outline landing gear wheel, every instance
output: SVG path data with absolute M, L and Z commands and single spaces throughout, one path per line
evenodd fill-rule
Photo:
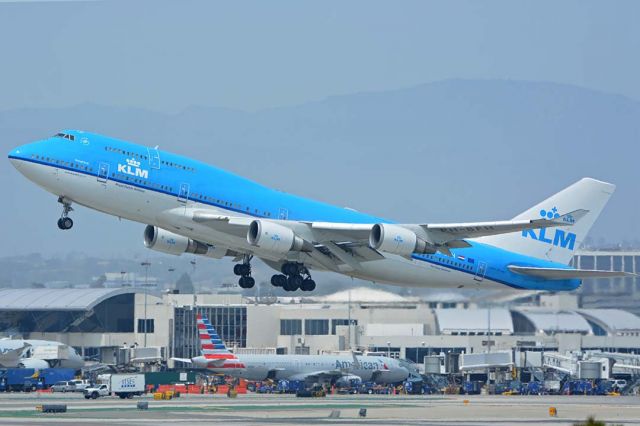
M 71 201 L 63 197 L 59 197 L 57 201 L 63 205 L 63 210 L 60 218 L 57 223 L 60 230 L 67 230 L 72 228 L 73 224 L 73 220 L 68 217 L 69 212 L 73 211 L 73 208 L 71 206 Z
M 313 291 L 316 287 L 315 281 L 309 278 L 303 280 L 301 286 L 300 284 L 300 289 L 303 291 L 308 292 Z
M 291 262 L 287 262 L 282 265 L 281 270 L 283 274 L 290 276 L 296 275 L 300 273 L 303 266 L 296 263 Z
M 238 264 L 234 265 L 234 274 L 238 276 L 247 276 L 251 274 L 251 269 L 250 264 L 246 263 L 240 263 L 242 264 Z
M 277 274 L 278 275 L 273 275 L 271 278 L 271 284 L 276 287 L 284 287 L 287 281 L 287 277 L 285 275 Z
M 282 287 L 287 291 L 295 291 L 299 289 L 303 281 L 303 280 L 302 276 L 298 275 L 293 275 L 288 278 L 286 283 L 287 284 Z
M 242 276 L 239 280 L 239 286 L 244 289 L 248 289 L 254 287 L 255 283 L 255 281 L 253 277 L 249 276 Z
M 59 229 L 63 230 L 67 230 L 72 228 L 73 226 L 73 221 L 71 218 L 67 217 L 63 217 L 58 220 L 58 225 Z

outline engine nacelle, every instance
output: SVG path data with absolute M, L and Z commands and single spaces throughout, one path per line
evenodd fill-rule
M 430 250 L 426 242 L 418 238 L 414 232 L 401 226 L 390 224 L 375 224 L 372 229 L 369 238 L 369 245 L 374 249 L 393 254 L 404 256 L 409 256 L 414 253 L 432 253 L 436 250 Z
M 358 386 L 362 384 L 362 380 L 360 376 L 355 375 L 351 374 L 346 374 L 337 379 L 335 383 L 337 387 L 354 387 Z
M 248 243 L 261 249 L 279 254 L 285 254 L 292 251 L 311 251 L 313 246 L 297 235 L 289 228 L 273 222 L 264 220 L 254 220 L 250 225 L 247 234 L 247 239 Z
M 45 369 L 50 368 L 51 366 L 48 361 L 42 359 L 32 358 L 21 358 L 18 364 L 19 369 L 20 368 Z
M 221 258 L 227 255 L 227 249 L 220 247 L 213 247 L 208 245 L 151 225 L 147 225 L 144 232 L 144 244 L 147 248 L 165 253 L 179 256 L 184 253 L 190 253 L 215 258 Z

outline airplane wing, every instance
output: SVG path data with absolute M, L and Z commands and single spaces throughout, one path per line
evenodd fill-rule
M 12 367 L 16 367 L 20 362 L 23 352 L 27 345 L 12 349 L 0 349 L 0 367 L 3 367 L 7 368 Z
M 451 256 L 451 249 L 470 247 L 467 239 L 539 228 L 571 226 L 586 214 L 588 210 L 577 210 L 552 219 L 515 220 L 507 221 L 437 224 L 361 224 L 283 220 L 221 215 L 215 211 L 203 208 L 179 207 L 162 212 L 158 217 L 161 226 L 169 231 L 202 236 L 203 241 L 230 248 L 236 254 L 248 254 L 275 261 L 289 258 L 290 252 L 283 254 L 269 250 L 268 244 L 277 244 L 285 233 L 291 234 L 297 248 L 294 259 L 318 268 L 334 271 L 357 270 L 362 262 L 376 261 L 385 257 L 383 253 L 399 255 L 410 258 L 413 253 L 434 253 L 438 251 Z M 273 231 L 263 244 L 248 241 L 249 232 L 252 227 L 264 230 L 268 228 Z M 384 239 L 380 244 L 372 244 L 374 234 Z M 274 235 L 279 240 L 273 241 Z
M 592 270 L 580 269 L 551 268 L 531 267 L 527 267 L 511 265 L 507 267 L 513 272 L 525 275 L 551 280 L 577 279 L 592 278 L 634 277 L 638 276 L 637 274 L 620 271 Z
M 417 234 L 433 244 L 442 244 L 472 238 L 523 231 L 524 230 L 563 226 L 571 226 L 589 211 L 580 209 L 553 219 L 545 219 L 545 218 L 529 220 L 481 222 L 438 224 L 399 224 L 398 226 L 412 230 Z M 332 233 L 358 241 L 365 241 L 369 239 L 373 224 L 354 224 L 319 222 L 315 222 L 310 224 L 314 229 L 328 233 Z

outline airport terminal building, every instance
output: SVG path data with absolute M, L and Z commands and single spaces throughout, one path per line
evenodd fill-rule
M 490 344 L 492 350 L 541 351 L 601 350 L 640 354 L 640 318 L 629 311 L 614 309 L 578 309 L 576 296 L 568 294 L 537 296 L 537 303 L 499 303 L 503 307 L 487 308 L 465 299 L 422 300 L 371 289 L 357 288 L 326 296 L 261 300 L 243 297 L 239 294 L 146 294 L 130 288 L 103 288 L 99 289 L 0 289 L 0 330 L 5 335 L 60 341 L 76 348 L 79 353 L 91 359 L 111 364 L 143 360 L 136 350 L 146 348 L 143 361 L 172 364 L 171 357 L 187 358 L 200 355 L 195 323 L 196 313 L 206 314 L 228 346 L 238 352 L 314 354 L 355 349 L 382 352 L 391 356 L 422 362 L 424 356 L 450 352 L 463 353 L 485 352 Z

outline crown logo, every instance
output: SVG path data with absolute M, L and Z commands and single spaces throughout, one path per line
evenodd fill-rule
M 127 164 L 130 166 L 134 167 L 138 167 L 140 166 L 140 162 L 135 160 L 134 158 L 129 158 L 131 159 L 126 159 Z
M 549 211 L 543 209 L 539 212 L 541 217 L 551 219 L 559 218 L 560 214 L 558 213 L 558 209 L 554 206 L 551 210 L 547 210 Z

